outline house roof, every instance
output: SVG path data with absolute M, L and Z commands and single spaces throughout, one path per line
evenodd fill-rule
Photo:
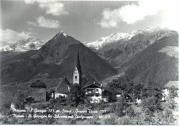
M 165 88 L 169 88 L 173 87 L 178 88 L 178 85 L 179 81 L 169 81 L 165 86 Z
M 69 91 L 68 87 L 69 88 L 71 86 L 69 82 L 66 77 L 62 79 L 61 82 L 60 81 L 55 90 L 55 92 L 60 93 L 68 93 Z
M 37 80 L 31 84 L 30 87 L 33 88 L 46 88 L 46 84 L 43 82 L 39 80 Z
M 97 82 L 93 81 L 95 82 L 88 82 L 85 84 L 86 85 L 82 87 L 82 89 L 91 88 L 100 88 L 101 86 L 101 84 Z

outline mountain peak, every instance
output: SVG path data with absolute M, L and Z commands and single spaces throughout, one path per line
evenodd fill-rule
M 67 37 L 68 36 L 65 32 L 61 30 L 61 31 L 56 34 L 56 36 L 60 36 Z

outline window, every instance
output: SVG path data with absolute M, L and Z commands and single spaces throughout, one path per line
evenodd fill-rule
M 77 79 L 77 76 L 75 76 L 75 79 Z
M 98 97 L 101 95 L 99 93 L 95 93 L 95 96 Z
M 96 87 L 95 92 L 99 92 L 99 91 Z

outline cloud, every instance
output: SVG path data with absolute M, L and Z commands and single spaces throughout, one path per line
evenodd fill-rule
M 1 46 L 9 45 L 10 44 L 15 43 L 20 40 L 25 40 L 29 38 L 30 37 L 30 33 L 22 32 L 17 32 L 13 30 L 9 29 L 4 29 L 6 30 L 0 29 L 0 33 L 1 37 L 0 35 L 1 41 Z
M 102 17 L 103 16 L 99 24 L 103 27 L 106 28 L 116 27 L 120 22 L 124 22 L 128 24 L 133 24 L 137 22 L 138 21 L 145 19 L 145 17 L 155 15 L 158 13 L 159 9 L 157 5 L 153 5 L 152 2 L 146 1 L 139 1 L 139 3 L 137 4 L 131 4 L 125 5 L 119 8 L 113 10 L 109 9 L 105 9 L 102 13 Z
M 124 22 L 127 24 L 135 24 L 136 22 L 144 20 L 145 18 L 149 16 L 153 16 L 161 13 L 162 23 L 160 27 L 165 27 L 173 29 L 177 29 L 178 24 L 179 20 L 177 17 L 178 17 L 178 13 L 179 7 L 177 1 L 165 0 L 139 0 L 138 3 L 139 4 L 131 4 L 125 5 L 119 8 L 115 9 L 104 9 L 104 11 L 102 13 L 102 18 L 100 22 L 98 23 L 101 27 L 106 28 L 113 28 L 117 27 L 120 22 Z
M 45 10 L 46 14 L 50 14 L 54 16 L 66 15 L 69 13 L 65 10 L 64 6 L 65 5 L 58 0 L 47 0 L 49 1 L 45 0 L 24 0 L 25 4 L 32 4 L 37 3 L 38 5 L 41 9 Z
M 38 27 L 42 27 L 46 28 L 55 29 L 61 26 L 60 25 L 60 24 L 58 20 L 48 19 L 42 16 L 38 17 L 36 20 L 36 22 L 30 22 L 32 21 L 26 22 L 30 25 L 37 26 Z
M 161 5 L 163 16 L 162 18 L 162 22 L 161 26 L 164 27 L 169 28 L 174 30 L 178 30 L 176 31 L 180 32 L 180 17 L 178 12 L 180 12 L 180 9 L 179 4 L 180 4 L 178 0 L 177 1 L 175 0 L 174 1 L 170 0 L 162 0 L 164 1 L 159 2 L 161 1 L 156 1 L 158 2 L 157 4 Z

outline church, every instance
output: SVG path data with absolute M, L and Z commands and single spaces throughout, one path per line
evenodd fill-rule
M 74 66 L 74 70 L 72 74 L 72 83 L 69 82 L 65 76 L 62 82 L 60 82 L 60 83 L 52 94 L 52 98 L 56 99 L 60 97 L 66 98 L 70 92 L 72 87 L 75 85 L 78 85 L 84 93 L 86 101 L 88 98 L 88 102 L 91 103 L 100 103 L 102 100 L 102 84 L 100 84 L 96 81 L 90 81 L 84 82 L 82 79 L 82 73 L 81 66 L 80 62 L 79 53 L 77 53 L 76 60 L 76 62 Z

